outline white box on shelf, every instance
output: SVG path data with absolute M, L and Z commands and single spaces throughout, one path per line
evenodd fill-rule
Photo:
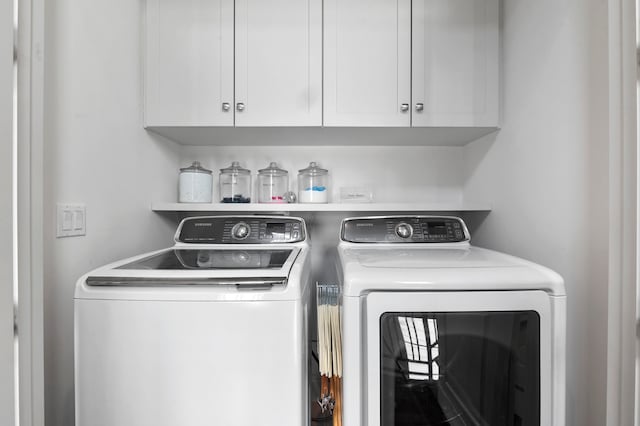
M 340 203 L 371 203 L 373 200 L 373 194 L 372 187 L 363 185 L 364 186 L 358 186 L 340 187 Z

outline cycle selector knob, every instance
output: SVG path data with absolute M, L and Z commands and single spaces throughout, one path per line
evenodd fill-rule
M 250 234 L 250 226 L 243 222 L 238 222 L 240 223 L 235 224 L 232 229 L 231 232 L 232 237 L 237 240 L 243 240 L 247 238 Z
M 405 239 L 410 238 L 413 234 L 413 228 L 410 224 L 404 223 L 400 223 L 396 225 L 395 230 L 395 234 L 399 237 Z

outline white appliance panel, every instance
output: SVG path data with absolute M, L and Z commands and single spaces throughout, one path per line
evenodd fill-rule
M 76 300 L 76 385 L 76 426 L 206 426 L 214 425 L 239 426 L 258 424 L 299 426 L 307 423 L 307 340 L 306 331 L 308 305 L 293 301 L 241 302 L 128 301 Z M 284 407 L 280 406 L 280 401 L 297 401 Z

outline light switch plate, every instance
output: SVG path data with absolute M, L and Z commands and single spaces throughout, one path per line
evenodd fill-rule
M 57 238 L 65 237 L 86 235 L 86 207 L 84 203 L 57 203 Z

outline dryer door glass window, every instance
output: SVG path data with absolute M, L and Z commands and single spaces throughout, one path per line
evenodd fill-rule
M 540 426 L 540 316 L 533 311 L 516 312 L 395 313 L 384 313 L 380 319 L 381 411 L 381 424 L 386 426 L 471 425 L 510 426 Z

